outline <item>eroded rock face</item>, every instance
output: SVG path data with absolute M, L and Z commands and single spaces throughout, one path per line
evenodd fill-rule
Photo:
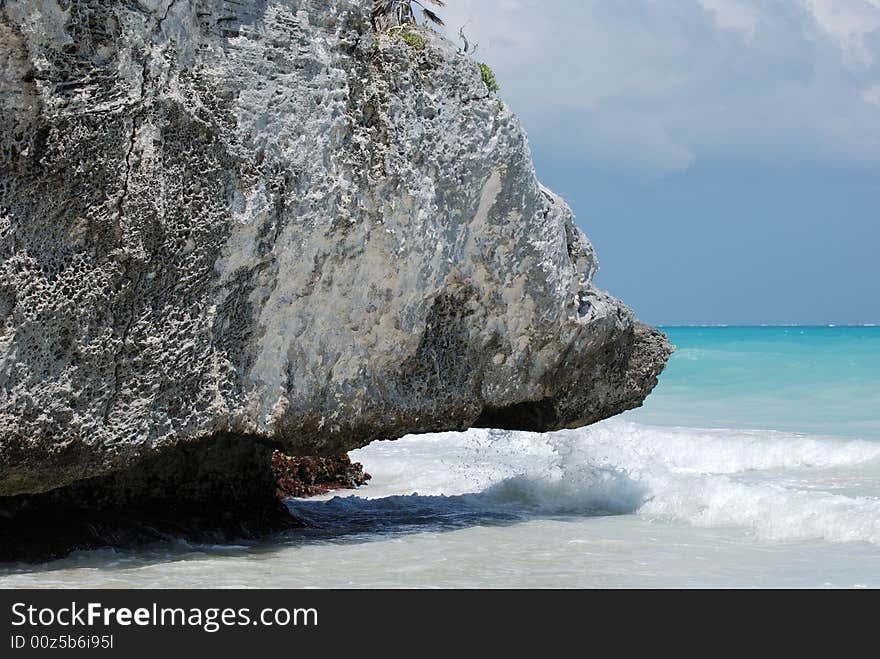
M 424 50 L 370 30 L 368 0 L 8 0 L 0 6 L 0 401 L 0 496 L 38 493 L 121 470 L 177 444 L 229 437 L 270 443 L 294 455 L 331 455 L 362 446 L 375 439 L 474 426 L 544 430 L 588 424 L 639 405 L 655 384 L 671 349 L 662 334 L 637 323 L 630 308 L 591 285 L 597 258 L 567 206 L 536 180 L 525 135 L 516 118 L 490 95 L 474 62 L 428 31 Z

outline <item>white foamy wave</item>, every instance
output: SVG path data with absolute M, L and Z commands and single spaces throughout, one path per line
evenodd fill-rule
M 644 492 L 644 503 L 637 508 L 640 514 L 710 527 L 741 527 L 758 536 L 770 539 L 821 539 L 829 541 L 861 541 L 880 543 L 880 499 L 868 496 L 849 496 L 804 488 L 800 483 L 816 472 L 826 473 L 829 468 L 851 467 L 880 459 L 880 444 L 865 441 L 807 437 L 777 432 L 659 428 L 615 421 L 584 430 L 552 435 L 552 440 L 563 459 L 559 467 L 577 482 L 580 469 L 614 468 L 629 477 L 625 492 L 631 492 L 634 486 Z M 800 475 L 793 480 L 782 476 Z
M 873 461 L 880 461 L 880 443 L 777 432 L 652 427 L 613 419 L 586 429 L 542 435 L 478 430 L 405 439 L 395 443 L 369 447 L 356 455 L 375 476 L 370 497 L 417 492 L 424 495 L 482 493 L 486 505 L 517 506 L 526 511 L 550 514 L 626 513 L 708 527 L 736 527 L 767 539 L 816 539 L 880 543 L 880 499 L 857 492 L 845 494 L 826 491 L 835 487 L 837 470 L 865 468 L 874 473 Z
M 573 473 L 532 476 L 522 475 L 507 479 L 487 489 L 484 493 L 492 502 L 505 505 L 519 505 L 530 510 L 553 514 L 622 514 L 636 512 L 648 498 L 648 492 L 642 484 L 635 482 L 623 471 L 608 469 L 597 469 L 585 466 Z
M 728 477 L 703 477 L 685 478 L 652 485 L 656 490 L 651 497 L 639 510 L 640 514 L 677 520 L 704 527 L 743 527 L 756 536 L 773 540 L 798 540 L 815 539 L 836 542 L 860 541 L 880 544 L 880 501 L 872 497 L 852 497 L 820 492 L 791 489 L 774 485 L 736 482 Z
M 663 428 L 613 420 L 582 430 L 553 434 L 551 440 L 560 452 L 578 451 L 581 456 L 590 460 L 623 462 L 633 467 L 660 464 L 676 472 L 695 473 L 730 474 L 759 470 L 842 467 L 880 459 L 880 442 L 810 437 L 798 434 L 771 431 L 705 430 L 690 428 Z

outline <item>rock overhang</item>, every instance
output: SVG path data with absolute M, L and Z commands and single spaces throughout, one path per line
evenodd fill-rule
M 428 31 L 424 50 L 387 35 L 374 39 L 366 1 L 221 2 L 158 2 L 141 9 L 122 2 L 9 1 L 0 16 L 0 47 L 4 55 L 0 228 L 0 496 L 41 492 L 128 469 L 155 454 L 220 436 L 278 443 L 294 454 L 331 454 L 356 448 L 376 439 L 482 425 L 542 431 L 591 423 L 639 405 L 655 384 L 671 349 L 661 334 L 638 323 L 628 307 L 592 285 L 596 255 L 564 202 L 537 182 L 525 133 L 514 115 L 489 93 L 474 62 Z

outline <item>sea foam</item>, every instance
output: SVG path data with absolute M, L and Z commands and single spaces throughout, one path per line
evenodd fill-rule
M 504 507 L 532 515 L 637 514 L 644 517 L 705 527 L 733 527 L 767 540 L 815 539 L 838 542 L 859 541 L 880 544 L 880 499 L 867 493 L 836 493 L 836 470 L 848 470 L 880 460 L 880 442 L 841 439 L 768 431 L 712 430 L 650 426 L 613 419 L 586 429 L 542 435 L 480 430 L 412 438 L 372 446 L 355 454 L 373 474 L 377 485 L 359 493 L 375 497 L 413 493 L 451 496 L 478 493 L 478 499 L 468 499 L 470 505 L 483 505 L 487 511 Z

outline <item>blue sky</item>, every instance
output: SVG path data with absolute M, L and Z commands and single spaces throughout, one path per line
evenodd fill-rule
M 505 101 L 519 114 L 529 134 L 540 178 L 569 201 L 600 256 L 599 284 L 630 303 L 644 320 L 656 323 L 879 323 L 880 315 L 880 0 L 449 0 L 442 14 L 454 36 L 462 24 L 470 40 L 480 43 L 476 57 L 495 68 Z

